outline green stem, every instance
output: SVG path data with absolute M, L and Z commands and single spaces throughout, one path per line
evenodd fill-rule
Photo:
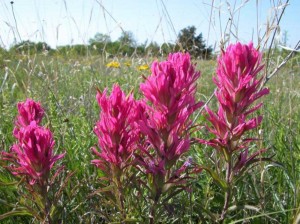
M 227 189 L 225 193 L 224 200 L 224 204 L 223 208 L 219 221 L 222 222 L 223 222 L 226 217 L 227 213 L 231 198 L 231 176 L 232 170 L 231 161 L 231 157 L 230 157 L 227 163 L 226 172 L 226 177 Z
M 123 190 L 122 188 L 118 186 L 119 201 L 121 210 L 122 219 L 125 220 L 126 218 L 126 214 L 125 210 L 124 201 L 125 200 L 123 194 Z M 124 221 L 120 222 L 123 223 L 123 222 Z
M 121 180 L 121 176 L 122 175 L 118 174 L 116 175 L 115 176 L 115 180 L 116 190 L 115 194 L 117 197 L 118 206 L 120 211 L 122 220 L 121 223 L 123 223 L 123 219 L 124 220 L 126 219 L 126 215 L 124 201 L 125 203 L 124 193 L 124 189 L 123 184 Z
M 44 181 L 41 185 L 41 192 L 42 200 L 44 204 L 44 219 L 43 223 L 47 224 L 51 224 L 52 222 L 52 220 L 50 214 L 51 205 L 48 197 L 47 187 L 47 183 L 45 182 Z
M 154 202 L 151 208 L 150 213 L 150 224 L 154 224 L 156 219 L 156 208 L 158 200 L 154 200 Z

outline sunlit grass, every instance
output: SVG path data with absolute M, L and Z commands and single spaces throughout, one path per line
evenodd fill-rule
M 18 56 L 6 64 L 6 68 L 1 68 L 1 74 L 8 73 L 7 77 L 2 76 L 0 80 L 1 85 L 0 106 L 1 112 L 0 116 L 1 124 L 0 128 L 1 140 L 3 149 L 8 150 L 14 141 L 12 134 L 13 123 L 16 112 L 16 103 L 29 97 L 39 101 L 44 105 L 47 112 L 45 121 L 45 125 L 50 127 L 54 133 L 58 152 L 67 151 L 64 163 L 67 169 L 76 172 L 66 193 L 68 201 L 65 211 L 65 222 L 78 222 L 79 218 L 87 221 L 98 217 L 94 211 L 100 208 L 96 198 L 87 198 L 92 189 L 97 189 L 97 173 L 94 167 L 90 165 L 91 155 L 90 148 L 98 143 L 93 133 L 93 128 L 99 112 L 95 99 L 96 89 L 102 90 L 106 87 L 110 88 L 114 83 L 118 83 L 127 94 L 132 90 L 137 99 L 139 95 L 139 84 L 143 79 L 143 75 L 147 76 L 149 71 L 136 69 L 139 65 L 138 60 L 133 60 L 130 64 L 121 66 L 117 69 L 107 68 L 105 60 L 95 57 L 85 58 L 85 57 L 62 59 L 58 57 L 47 57 L 43 55 L 31 56 Z M 296 216 L 297 211 L 292 209 L 299 207 L 300 200 L 299 191 L 299 176 L 300 144 L 298 136 L 300 136 L 300 107 L 299 103 L 300 93 L 300 70 L 297 64 L 289 65 L 268 83 L 271 93 L 264 101 L 264 106 L 261 112 L 264 116 L 264 123 L 258 131 L 263 139 L 261 147 L 268 148 L 268 154 L 275 163 L 262 164 L 254 169 L 252 174 L 246 178 L 247 182 L 237 185 L 240 192 L 239 201 L 254 203 L 259 211 L 245 209 L 234 211 L 237 219 L 254 216 L 255 220 L 266 223 L 276 220 L 282 223 L 288 223 Z M 176 196 L 177 201 L 174 205 L 182 208 L 182 220 L 187 222 L 198 216 L 202 209 L 209 209 L 213 211 L 219 206 L 216 202 L 205 208 L 204 200 L 208 202 L 213 198 L 218 201 L 219 190 L 213 186 L 211 180 L 206 176 L 201 174 L 193 182 L 194 192 Z M 197 67 L 202 73 L 198 85 L 197 97 L 205 102 L 215 90 L 211 80 L 215 72 L 216 61 L 201 61 L 197 61 Z M 202 156 L 210 156 L 211 150 L 202 146 L 195 146 L 190 152 L 193 157 L 198 158 L 200 163 L 206 163 Z M 15 195 L 15 187 L 7 188 L 0 186 L 0 195 L 3 200 L 13 203 Z M 13 181 L 7 174 L 2 168 L 0 182 L 8 182 Z M 27 218 L 12 218 L 4 221 L 4 223 L 13 223 L 14 221 L 27 222 Z M 271 218 L 267 216 L 258 215 L 276 211 Z M 0 213 L 8 212 L 9 208 L 1 206 Z M 213 107 L 215 103 L 214 97 L 210 103 Z M 187 205 L 183 209 L 180 205 Z M 197 119 L 201 122 L 202 116 Z

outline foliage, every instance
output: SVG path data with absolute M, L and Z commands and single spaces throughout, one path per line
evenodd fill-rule
M 183 29 L 179 35 L 179 40 L 180 46 L 170 43 L 163 43 L 160 45 L 155 42 L 151 42 L 148 46 L 146 43 L 138 44 L 134 37 L 133 33 L 130 31 L 124 31 L 116 41 L 112 41 L 108 34 L 96 33 L 94 37 L 89 39 L 88 44 L 79 44 L 59 46 L 55 49 L 52 49 L 46 42 L 39 42 L 37 43 L 29 41 L 23 41 L 12 46 L 9 50 L 9 55 L 18 54 L 22 55 L 27 54 L 33 55 L 36 54 L 42 54 L 69 57 L 95 55 L 101 55 L 105 57 L 124 56 L 149 56 L 153 57 L 158 56 L 165 56 L 174 51 L 177 51 L 183 48 L 191 53 L 195 57 L 199 57 L 203 59 L 209 59 L 212 54 L 212 48 L 206 48 L 201 33 L 195 38 L 192 33 L 193 44 L 185 40 L 192 28 L 188 27 L 188 28 Z M 1 49 L 0 54 L 0 59 L 7 55 L 5 49 Z
M 111 39 L 109 35 L 100 33 L 96 33 L 94 37 L 90 39 L 89 40 L 89 44 L 92 45 L 98 43 L 106 43 L 111 42 Z
M 0 47 L 0 68 L 4 68 L 5 66 L 5 61 L 8 61 L 10 59 L 10 55 L 8 51 Z
M 47 52 L 51 50 L 51 48 L 47 43 L 43 42 L 40 42 L 36 43 L 28 40 L 26 41 L 22 41 L 21 43 L 17 43 L 17 44 L 10 48 L 10 52 L 15 52 L 20 54 L 24 54 L 25 52 L 29 54 L 42 53 Z
M 134 38 L 133 33 L 129 31 L 126 31 L 122 32 L 122 33 L 118 40 L 121 44 L 122 45 L 126 45 L 131 47 L 135 47 L 136 46 L 136 42 Z
M 189 26 L 189 27 L 182 29 L 178 35 L 177 43 L 178 43 L 181 48 L 188 52 L 193 56 L 197 58 L 207 59 L 211 57 L 212 53 L 212 48 L 210 47 L 206 47 L 205 41 L 203 39 L 202 33 L 201 33 L 197 35 L 196 32 L 196 27 L 194 26 Z

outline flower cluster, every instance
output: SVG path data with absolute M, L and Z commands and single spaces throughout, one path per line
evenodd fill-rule
M 25 176 L 29 178 L 29 182 L 33 185 L 37 182 L 40 184 L 44 184 L 48 177 L 51 169 L 56 161 L 60 160 L 65 154 L 56 155 L 56 157 L 53 152 L 54 142 L 53 136 L 50 130 L 44 127 L 40 126 L 44 113 L 44 109 L 39 105 L 41 104 L 29 99 L 25 100 L 27 101 L 18 104 L 18 115 L 15 124 L 14 132 L 13 133 L 17 141 L 11 148 L 11 152 L 2 152 L 3 159 L 12 162 L 11 166 L 7 167 L 13 175 L 20 176 Z
M 148 69 L 150 69 L 148 65 L 146 64 L 144 64 L 139 66 L 136 68 L 140 71 L 150 70 Z
M 106 64 L 107 69 L 108 68 L 121 68 L 122 66 L 129 67 L 133 64 L 130 63 L 132 62 L 126 61 L 125 62 L 121 64 L 120 62 L 116 61 L 112 61 Z M 150 68 L 148 64 L 141 64 L 136 67 L 136 70 L 141 71 L 149 71 L 150 69 Z
M 91 161 L 107 175 L 106 177 L 110 182 L 110 186 L 114 186 L 114 196 L 111 200 L 118 198 L 117 203 L 124 220 L 127 214 L 124 210 L 125 197 L 124 180 L 129 179 L 124 168 L 133 166 L 140 170 L 148 180 L 147 187 L 149 190 L 150 200 L 154 203 L 150 211 L 151 223 L 155 220 L 155 204 L 159 202 L 161 195 L 165 193 L 183 186 L 188 175 L 183 175 L 184 172 L 191 167 L 191 158 L 185 162 L 177 163 L 183 154 L 189 150 L 190 146 L 190 140 L 189 129 L 192 123 L 190 119 L 192 113 L 203 104 L 195 101 L 196 85 L 196 81 L 200 76 L 200 72 L 195 71 L 194 65 L 190 64 L 190 54 L 177 53 L 169 55 L 168 60 L 160 63 L 155 61 L 152 66 L 152 75 L 144 80 L 146 81 L 139 86 L 144 98 L 139 101 L 134 100 L 132 94 L 126 97 L 118 85 L 114 85 L 110 97 L 106 96 L 106 89 L 102 94 L 99 90 L 97 96 L 98 103 L 101 109 L 100 118 L 96 125 L 94 131 L 98 138 L 98 144 L 101 149 L 100 153 L 96 148 L 92 148 L 93 153 L 99 158 Z M 149 66 L 145 66 L 138 68 L 141 70 L 147 70 Z
M 191 177 L 188 168 L 197 173 L 202 168 L 207 170 L 225 191 L 224 207 L 219 220 L 224 220 L 231 199 L 232 191 L 231 185 L 236 174 L 242 174 L 245 167 L 257 161 L 256 157 L 266 149 L 260 150 L 249 156 L 249 143 L 255 139 L 245 138 L 245 132 L 258 127 L 262 120 L 262 116 L 255 117 L 253 113 L 263 105 L 254 103 L 269 92 L 268 88 L 260 89 L 261 81 L 257 76 L 263 67 L 261 63 L 261 53 L 253 47 L 252 43 L 245 45 L 238 43 L 228 47 L 218 59 L 217 75 L 213 79 L 217 87 L 215 94 L 218 101 L 218 109 L 215 113 L 206 105 L 207 118 L 209 122 L 208 131 L 216 137 L 210 140 L 199 140 L 200 142 L 213 147 L 218 151 L 223 159 L 215 166 L 227 166 L 217 168 L 218 172 L 226 171 L 225 180 L 211 169 L 205 166 L 195 168 L 191 158 L 184 159 L 183 155 L 190 149 L 191 143 L 192 114 L 204 104 L 195 99 L 197 80 L 200 76 L 200 72 L 196 71 L 188 53 L 178 53 L 170 54 L 166 61 L 152 63 L 151 74 L 139 87 L 143 97 L 140 101 L 134 100 L 131 94 L 126 97 L 119 86 L 115 85 L 110 96 L 106 97 L 106 90 L 102 93 L 98 92 L 97 97 L 98 103 L 101 108 L 100 118 L 94 130 L 98 138 L 98 143 L 101 149 L 100 153 L 95 148 L 91 149 L 99 158 L 91 162 L 112 177 L 108 177 L 117 188 L 115 195 L 119 195 L 119 202 L 126 202 L 122 180 L 129 178 L 121 178 L 124 168 L 133 166 L 139 170 L 139 182 L 146 186 L 151 206 L 149 211 L 150 223 L 157 219 L 156 205 L 158 205 L 163 195 L 171 195 L 170 197 L 185 188 L 186 179 Z M 123 219 L 127 216 L 123 208 Z M 114 182 L 115 176 L 119 177 Z M 120 203 L 122 209 L 124 203 Z
M 256 140 L 246 135 L 249 131 L 258 127 L 262 121 L 262 116 L 253 115 L 262 105 L 258 100 L 270 91 L 261 87 L 263 80 L 257 77 L 262 68 L 262 54 L 250 43 L 246 45 L 238 43 L 230 45 L 219 57 L 216 75 L 213 80 L 217 87 L 215 94 L 219 107 L 215 112 L 207 106 L 205 107 L 208 124 L 207 129 L 213 137 L 209 140 L 198 139 L 200 143 L 213 147 L 217 151 L 213 154 L 218 160 L 211 165 L 195 166 L 192 157 L 185 156 L 195 141 L 191 137 L 191 133 L 194 128 L 191 115 L 204 104 L 196 99 L 197 83 L 200 73 L 195 68 L 188 53 L 178 53 L 170 54 L 166 61 L 152 63 L 151 74 L 140 86 L 141 100 L 135 100 L 132 93 L 126 95 L 117 84 L 113 85 L 111 93 L 106 89 L 102 92 L 98 90 L 96 97 L 100 110 L 99 119 L 94 126 L 94 132 L 98 139 L 98 147 L 92 147 L 91 151 L 97 157 L 90 162 L 102 171 L 101 189 L 94 192 L 105 195 L 100 199 L 110 207 L 106 210 L 114 217 L 105 217 L 105 221 L 123 223 L 134 220 L 130 214 L 139 214 L 142 210 L 148 212 L 149 223 L 155 223 L 166 209 L 165 203 L 169 203 L 174 196 L 190 186 L 187 180 L 200 170 L 205 169 L 220 186 L 224 193 L 224 208 L 209 216 L 219 222 L 223 222 L 234 201 L 235 184 L 249 165 L 258 161 L 258 156 L 267 149 L 263 149 L 250 153 L 249 144 Z M 41 125 L 45 113 L 39 102 L 28 99 L 17 105 L 18 111 L 13 132 L 16 142 L 8 152 L 1 152 L 1 159 L 11 164 L 5 167 L 15 176 L 22 178 L 22 192 L 20 204 L 41 223 L 57 223 L 59 219 L 56 209 L 71 174 L 61 179 L 60 188 L 56 192 L 54 181 L 63 168 L 59 168 L 52 178 L 50 175 L 55 163 L 64 157 L 65 153 L 57 155 L 53 152 L 55 143 L 52 132 L 46 127 Z M 142 196 L 146 201 L 147 210 L 141 207 L 132 209 L 127 205 L 140 206 L 136 196 Z M 105 65 L 110 68 L 120 68 L 120 62 L 113 61 Z M 142 71 L 149 70 L 149 65 L 142 64 L 135 69 Z M 125 62 L 124 66 L 131 66 L 130 62 Z
M 258 127 L 262 120 L 262 116 L 249 118 L 249 115 L 261 107 L 262 103 L 253 106 L 254 102 L 264 95 L 268 94 L 269 90 L 265 88 L 260 90 L 259 89 L 262 80 L 256 77 L 263 67 L 261 63 L 261 53 L 253 47 L 253 44 L 244 45 L 238 43 L 228 47 L 218 59 L 217 76 L 213 79 L 217 86 L 216 95 L 219 105 L 217 113 L 212 112 L 207 106 L 208 119 L 211 124 L 208 130 L 217 137 L 208 141 L 201 141 L 213 147 L 223 154 L 226 161 L 229 161 L 233 153 L 241 151 L 239 158 L 235 165 L 234 171 L 237 172 L 255 157 L 252 156 L 248 158 L 248 153 L 247 144 L 254 139 L 242 138 L 245 132 Z M 260 153 L 256 153 L 255 156 Z
M 136 111 L 135 110 L 136 106 L 132 95 L 126 96 L 125 95 L 118 85 L 114 85 L 111 95 L 107 97 L 107 89 L 102 94 L 99 90 L 96 98 L 101 109 L 100 118 L 93 130 L 98 138 L 98 142 L 102 152 L 98 152 L 96 148 L 92 148 L 92 151 L 100 158 L 91 162 L 104 171 L 109 171 L 111 168 L 110 164 L 121 170 L 126 166 L 132 155 L 135 148 L 138 137 L 138 130 L 135 126 Z
M 120 68 L 120 63 L 116 61 L 113 61 L 108 63 L 107 62 L 106 67 L 111 68 Z
M 139 123 L 142 132 L 147 138 L 147 143 L 143 150 L 144 154 L 140 159 L 141 163 L 145 168 L 147 173 L 166 175 L 166 170 L 173 166 L 181 155 L 189 149 L 190 145 L 190 138 L 188 130 L 191 124 L 190 117 L 193 112 L 203 104 L 200 102 L 196 103 L 195 97 L 196 89 L 196 81 L 200 76 L 200 72 L 196 72 L 194 67 L 191 63 L 189 54 L 176 53 L 169 55 L 168 60 L 164 62 L 154 62 L 152 66 L 152 75 L 146 79 L 145 83 L 141 84 L 140 88 L 149 104 L 145 104 L 145 116 Z M 152 155 L 149 151 L 154 149 L 156 152 Z

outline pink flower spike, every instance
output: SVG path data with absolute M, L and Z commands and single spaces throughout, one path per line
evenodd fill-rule
M 145 141 L 138 159 L 138 164 L 145 169 L 144 172 L 155 176 L 159 173 L 161 179 L 153 178 L 158 182 L 167 183 L 165 174 L 169 172 L 175 166 L 182 155 L 190 149 L 190 128 L 192 123 L 191 116 L 197 109 L 204 104 L 201 102 L 197 102 L 195 97 L 197 84 L 197 80 L 200 76 L 200 72 L 195 70 L 195 65 L 191 64 L 191 59 L 189 53 L 175 53 L 169 55 L 166 61 L 160 62 L 153 62 L 151 69 L 152 73 L 149 77 L 145 78 L 145 82 L 140 85 L 140 89 L 145 98 L 144 111 L 138 122 L 141 132 L 145 137 Z
M 17 118 L 16 125 L 20 127 L 24 127 L 30 124 L 31 121 L 35 121 L 39 125 L 44 115 L 44 110 L 41 106 L 39 102 L 36 102 L 30 99 L 28 99 L 24 102 L 21 102 L 17 104 L 19 116 L 18 114 Z
M 41 106 L 39 102 L 36 102 L 31 99 L 27 99 L 25 102 L 21 102 L 17 104 L 18 111 L 18 115 L 15 122 L 15 127 L 13 133 L 16 138 L 18 138 L 18 133 L 20 129 L 20 128 L 28 126 L 30 123 L 34 121 L 35 122 L 39 125 L 41 122 L 44 115 L 44 110 Z
M 150 101 L 157 109 L 161 111 L 166 110 L 177 110 L 186 106 L 191 106 L 195 104 L 195 100 L 194 95 L 196 91 L 196 81 L 200 76 L 200 72 L 195 71 L 194 67 L 191 63 L 189 54 L 178 53 L 174 53 L 169 55 L 168 60 L 160 63 L 156 62 L 153 63 L 151 68 L 152 72 L 152 75 L 146 79 L 146 81 L 139 86 L 146 99 Z M 201 103 L 197 106 L 200 107 Z
M 31 185 L 38 181 L 45 181 L 48 177 L 49 173 L 55 162 L 63 158 L 65 153 L 58 155 L 53 155 L 54 140 L 52 134 L 50 130 L 43 127 L 38 126 L 35 122 L 31 122 L 28 126 L 22 128 L 18 133 L 19 137 L 19 142 L 13 145 L 10 153 L 4 154 L 6 158 L 15 158 L 15 164 L 10 167 L 11 172 L 15 175 L 25 175 L 29 176 Z
M 136 147 L 136 142 L 139 135 L 139 129 L 135 123 L 138 113 L 136 112 L 137 104 L 133 98 L 132 94 L 125 96 L 125 95 L 118 85 L 114 85 L 110 96 L 107 96 L 107 90 L 105 89 L 102 94 L 99 90 L 96 97 L 101 110 L 99 120 L 96 124 L 94 131 L 98 139 L 98 143 L 101 150 L 99 153 L 96 148 L 92 148 L 93 153 L 100 158 L 92 161 L 92 163 L 102 170 L 107 170 L 106 167 L 112 164 L 121 169 L 126 166 L 126 162 L 132 154 Z
M 215 138 L 208 141 L 200 140 L 199 142 L 213 147 L 226 156 L 227 159 L 231 158 L 232 154 L 242 150 L 247 147 L 250 142 L 255 140 L 244 141 L 246 138 L 245 133 L 250 130 L 258 127 L 262 121 L 262 116 L 253 116 L 249 118 L 252 114 L 262 106 L 262 103 L 254 104 L 256 100 L 269 93 L 268 89 L 259 89 L 262 79 L 258 77 L 258 73 L 262 70 L 263 66 L 261 62 L 262 55 L 258 50 L 254 48 L 252 42 L 247 45 L 239 43 L 229 45 L 225 52 L 222 52 L 218 59 L 217 75 L 213 79 L 217 87 L 216 94 L 215 92 L 219 107 L 217 112 L 213 112 L 207 106 L 206 110 L 208 114 L 208 120 L 210 124 L 208 127 L 208 131 L 216 136 Z M 240 154 L 240 164 L 242 167 L 247 157 L 248 151 L 246 150 Z
M 218 88 L 216 95 L 223 109 L 228 113 L 232 113 L 236 110 L 235 112 L 243 113 L 253 102 L 269 92 L 267 88 L 257 91 L 261 80 L 257 79 L 257 76 L 263 67 L 261 60 L 262 56 L 261 53 L 254 48 L 252 42 L 247 45 L 243 45 L 240 43 L 228 45 L 228 47 L 218 59 L 217 77 L 213 78 Z

